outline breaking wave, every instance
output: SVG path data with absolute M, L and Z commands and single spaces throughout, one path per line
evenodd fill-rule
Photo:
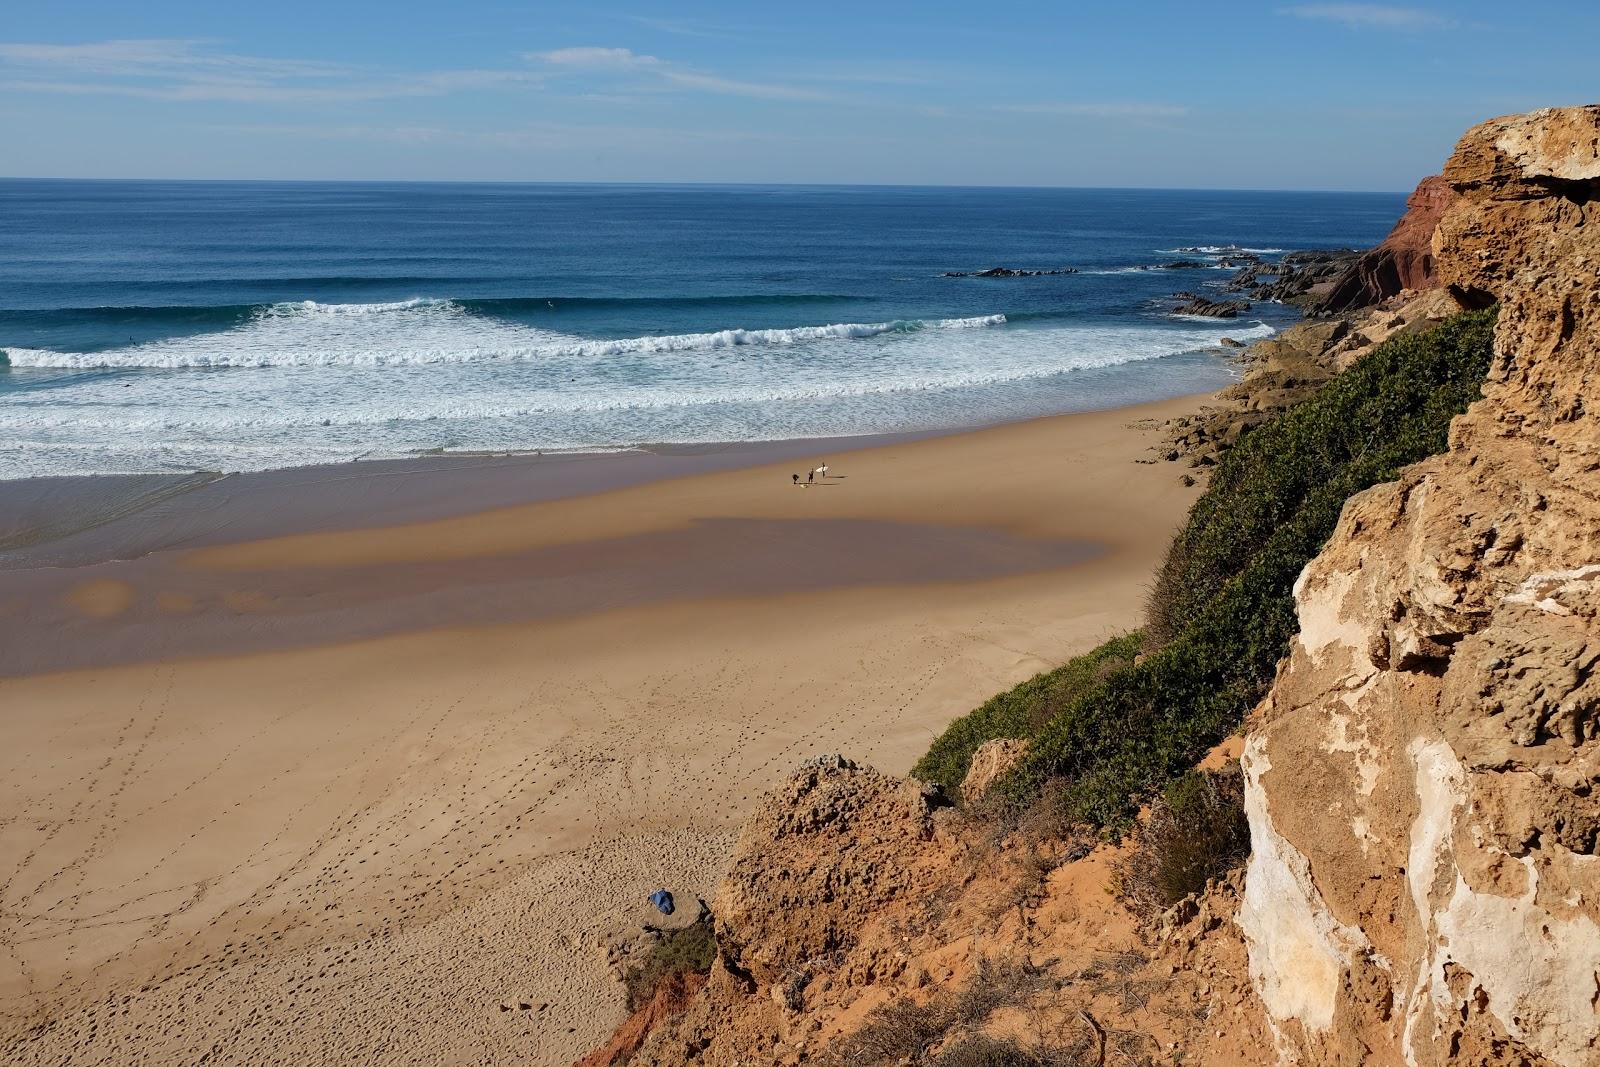
M 1279 247 L 1252 247 L 1233 245 L 1197 245 L 1154 250 L 1162 254 L 1198 254 L 1212 256 L 1251 254 L 1267 255 L 1283 253 L 1289 250 Z
M 90 353 L 10 348 L 15 375 L 0 411 L 0 459 L 9 477 L 87 473 L 265 469 L 439 450 L 600 449 L 654 442 L 715 442 L 862 433 L 969 424 L 1216 387 L 1228 372 L 1202 354 L 1227 336 L 1247 340 L 1274 332 L 1264 322 L 1082 321 L 1047 311 L 603 338 L 582 337 L 475 311 L 456 300 L 414 299 L 358 305 L 307 301 L 261 306 L 232 328 Z
M 977 329 L 1005 325 L 1005 315 L 997 314 L 965 318 L 829 324 L 778 329 L 741 329 L 609 339 L 587 339 L 474 314 L 464 302 L 418 298 L 386 303 L 328 304 L 308 300 L 260 307 L 235 329 L 156 341 L 97 352 L 69 352 L 11 346 L 3 350 L 10 366 L 65 369 L 216 368 L 406 365 L 500 361 L 601 358 L 636 353 L 686 352 L 748 346 L 784 346 L 807 342 L 858 339 L 931 330 Z
M 1047 348 L 1052 331 L 1032 331 L 1030 339 L 1019 347 L 1019 359 L 1001 366 L 983 367 L 968 359 L 950 365 L 912 367 L 865 376 L 830 377 L 802 374 L 772 384 L 747 379 L 684 384 L 670 392 L 620 385 L 597 388 L 593 381 L 574 389 L 553 388 L 554 383 L 533 383 L 525 396 L 437 393 L 425 390 L 399 395 L 362 395 L 357 403 L 262 411 L 249 408 L 224 413 L 213 410 L 153 413 L 142 417 L 118 409 L 102 419 L 78 410 L 62 420 L 80 430 L 150 432 L 261 430 L 270 427 L 287 430 L 466 420 L 516 420 L 556 416 L 619 414 L 726 405 L 768 405 L 862 399 L 996 386 L 1162 358 L 1219 344 L 1222 335 L 1249 341 L 1272 334 L 1271 327 L 1259 323 L 1239 329 L 1205 334 L 1168 333 L 1163 341 L 1151 330 L 1142 338 L 1123 330 L 1122 345 L 1101 347 L 1081 341 Z M 1217 320 L 1194 317 L 1193 321 L 1214 325 Z

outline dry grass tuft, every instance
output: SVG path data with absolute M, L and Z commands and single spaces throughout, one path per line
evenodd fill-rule
M 982 959 L 968 981 L 955 991 L 942 993 L 921 1004 L 902 999 L 875 1010 L 860 1030 L 830 1049 L 825 1062 L 838 1067 L 871 1067 L 894 1064 L 943 1064 L 943 1058 L 933 1056 L 932 1050 L 956 1038 L 975 1033 L 998 1009 L 1024 1004 L 1048 985 L 1042 970 L 1025 961 Z
M 1243 863 L 1249 854 L 1249 831 L 1243 808 L 1243 782 L 1237 767 L 1223 772 L 1194 771 L 1175 781 L 1151 806 L 1148 820 L 1133 833 L 1133 849 L 1116 867 L 1115 889 L 1120 899 L 1147 924 L 1184 898 L 1204 890 L 1208 883 Z

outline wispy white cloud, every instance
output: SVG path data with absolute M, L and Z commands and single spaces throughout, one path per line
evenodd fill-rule
M 698 38 L 713 38 L 724 39 L 736 36 L 721 27 L 714 27 L 702 22 L 682 19 L 672 19 L 623 13 L 620 17 L 628 21 L 662 32 L 675 35 Z
M 1022 114 L 1071 116 L 1106 119 L 1166 119 L 1184 117 L 1191 110 L 1186 106 L 1158 103 L 1134 102 L 1038 102 L 1009 105 L 997 105 L 996 110 Z
M 649 77 L 660 87 L 764 99 L 819 102 L 835 99 L 832 95 L 807 88 L 779 83 L 755 82 L 730 78 L 682 66 L 651 55 L 636 53 L 627 48 L 583 46 L 527 54 L 528 59 L 569 71 L 614 72 L 631 72 Z
M 660 72 L 662 77 L 673 85 L 699 91 L 765 99 L 801 101 L 826 101 L 832 99 L 830 94 L 789 85 L 761 83 L 732 79 L 694 71 L 669 68 Z
M 0 43 L 0 61 L 15 65 L 71 71 L 81 75 L 146 76 L 156 73 L 218 74 L 236 77 L 291 78 L 333 77 L 348 73 L 348 67 L 325 62 L 267 58 L 204 51 L 203 42 L 179 39 L 135 39 L 72 44 Z
M 540 83 L 543 76 L 529 70 L 442 70 L 405 74 L 382 74 L 327 62 L 242 55 L 216 50 L 208 42 L 178 39 L 118 40 L 67 45 L 0 42 L 0 85 L 9 91 L 79 95 L 98 94 L 156 100 L 285 103 L 322 103 L 442 95 L 454 92 Z
M 441 146 L 468 149 L 493 149 L 517 151 L 610 151 L 635 153 L 687 143 L 756 143 L 788 140 L 783 134 L 751 130 L 546 122 L 531 122 L 505 129 L 467 129 L 443 126 L 356 124 L 243 124 L 214 127 L 219 133 L 278 136 L 329 141 L 362 141 L 385 144 Z
M 208 101 L 279 104 L 354 102 L 398 98 L 440 96 L 459 92 L 537 86 L 560 74 L 628 75 L 635 93 L 691 92 L 781 101 L 820 102 L 841 99 L 819 87 L 736 78 L 617 47 L 571 47 L 523 55 L 524 64 L 507 69 L 450 69 L 415 72 L 379 71 L 330 62 L 246 55 L 225 51 L 206 41 L 183 39 L 139 39 L 67 44 L 0 42 L 0 89 L 10 92 L 67 95 L 109 95 L 158 101 Z
M 582 46 L 526 54 L 526 58 L 562 67 L 585 69 L 656 69 L 665 66 L 665 62 L 654 56 L 638 54 L 627 48 Z
M 925 86 L 939 83 L 942 79 L 929 75 L 898 73 L 877 69 L 867 70 L 821 70 L 798 72 L 788 76 L 795 80 L 812 82 L 892 86 Z
M 1282 13 L 1304 19 L 1338 22 L 1353 28 L 1404 30 L 1420 30 L 1453 26 L 1454 20 L 1434 12 L 1417 8 L 1361 3 L 1333 3 L 1329 4 L 1305 4 L 1282 9 Z

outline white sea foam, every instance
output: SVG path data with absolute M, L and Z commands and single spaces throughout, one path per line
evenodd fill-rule
M 176 431 L 199 428 L 221 431 L 239 428 L 353 426 L 412 421 L 502 418 L 656 410 L 692 406 L 820 401 L 983 387 L 1151 360 L 1219 346 L 1223 337 L 1250 340 L 1275 332 L 1263 322 L 1227 327 L 1211 316 L 1171 316 L 1208 327 L 1205 332 L 1129 327 L 1014 330 L 1006 335 L 1003 353 L 981 342 L 904 337 L 893 362 L 871 359 L 850 363 L 830 361 L 824 348 L 790 368 L 726 362 L 698 363 L 690 375 L 670 362 L 631 362 L 628 380 L 603 365 L 594 365 L 582 376 L 566 377 L 567 367 L 535 366 L 514 377 L 483 376 L 464 364 L 438 368 L 448 379 L 418 378 L 404 372 L 405 364 L 386 365 L 383 378 L 367 377 L 359 364 L 288 366 L 276 389 L 314 386 L 297 397 L 299 403 L 260 407 L 231 401 L 233 395 L 255 399 L 256 390 L 234 394 L 226 378 L 109 379 L 99 395 L 117 402 L 102 406 L 82 402 L 65 410 L 45 396 L 35 405 L 19 398 L 15 410 L 36 407 L 34 427 L 69 425 L 87 430 Z M 188 409 L 176 404 L 143 406 L 148 397 L 206 393 L 212 400 Z M 666 357 L 680 349 L 609 350 Z M 854 339 L 851 335 L 829 334 L 817 339 L 837 342 Z
M 645 442 L 744 440 L 856 433 L 962 424 L 1077 406 L 1100 406 L 1218 385 L 1225 372 L 1201 358 L 1130 379 L 1115 369 L 1214 347 L 1224 335 L 1246 340 L 1273 332 L 1262 323 L 1009 323 L 1000 315 L 940 320 L 810 326 L 779 330 L 727 330 L 656 337 L 586 339 L 485 316 L 442 301 L 408 301 L 385 305 L 276 305 L 232 330 L 95 354 L 11 352 L 15 367 L 67 367 L 66 385 L 10 392 L 0 411 L 0 476 L 200 469 L 243 470 L 327 462 L 437 448 L 485 450 L 593 448 Z M 227 366 L 257 367 L 237 374 L 188 369 Z M 132 371 L 78 374 L 77 367 Z
M 255 313 L 256 318 L 311 316 L 368 316 L 423 308 L 438 307 L 442 308 L 459 307 L 450 301 L 433 298 L 416 297 L 401 301 L 346 304 L 327 304 L 311 300 L 285 302 L 271 305 L 258 309 Z
M 11 366 L 60 369 L 217 368 L 409 365 L 523 360 L 592 359 L 636 353 L 684 352 L 745 346 L 783 346 L 815 341 L 859 339 L 928 329 L 945 330 L 974 329 L 1005 325 L 1003 314 L 954 319 L 831 324 L 783 329 L 728 329 L 712 332 L 597 340 L 580 338 L 473 314 L 451 301 L 417 299 L 393 303 L 328 305 L 311 301 L 271 305 L 234 330 L 152 342 L 99 352 L 65 352 L 28 348 L 5 349 Z
M 1155 249 L 1154 251 L 1163 254 L 1237 255 L 1242 253 L 1259 254 L 1272 254 L 1285 253 L 1287 249 L 1275 247 L 1249 247 L 1230 245 L 1204 245 L 1165 249 Z
M 1194 266 L 1173 268 L 1160 264 L 1111 268 L 1087 269 L 1078 272 L 1083 275 L 1119 275 L 1145 273 L 1176 273 L 1199 270 L 1229 270 L 1233 269 L 1220 264 L 1202 263 L 1196 262 Z
M 1177 321 L 1190 322 L 1200 324 L 1223 325 L 1230 322 L 1238 322 L 1238 319 L 1226 319 L 1215 316 L 1192 314 L 1169 313 L 1168 318 Z M 1258 320 L 1236 333 L 1226 333 L 1227 336 L 1233 339 L 1251 338 L 1270 335 L 1273 331 Z M 1267 329 L 1265 333 L 1258 332 L 1263 328 Z
M 1079 270 L 1081 275 L 1118 275 L 1142 273 L 1147 273 L 1159 269 L 1153 266 L 1126 266 L 1113 268 L 1094 268 Z

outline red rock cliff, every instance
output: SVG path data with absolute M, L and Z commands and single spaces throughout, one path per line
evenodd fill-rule
M 1421 181 L 1408 199 L 1406 211 L 1383 242 L 1361 257 L 1334 285 L 1327 297 L 1312 309 L 1317 314 L 1338 313 L 1375 304 L 1405 291 L 1429 289 L 1438 285 L 1432 242 L 1439 221 L 1455 199 L 1455 192 L 1444 176 L 1429 176 Z

